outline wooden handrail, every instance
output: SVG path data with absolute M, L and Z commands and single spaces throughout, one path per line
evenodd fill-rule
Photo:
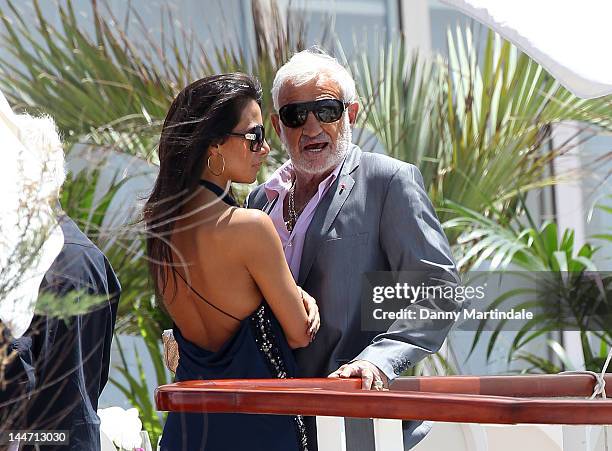
M 159 387 L 154 393 L 158 410 L 188 412 L 228 412 L 266 414 L 300 414 L 304 415 L 402 419 L 505 424 L 528 423 L 551 424 L 612 424 L 612 400 L 564 399 L 553 399 L 549 397 L 586 396 L 591 395 L 594 379 L 591 375 L 562 375 L 496 376 L 459 376 L 399 378 L 387 392 L 360 390 L 360 379 L 253 379 L 180 382 Z M 606 382 L 612 386 L 612 376 L 606 376 Z
M 591 397 L 596 380 L 594 376 L 587 374 L 566 373 L 566 374 L 519 375 L 505 376 L 442 376 L 408 377 L 397 378 L 391 388 L 396 391 L 420 391 L 442 393 L 450 393 L 501 396 L 518 397 Z M 612 398 L 612 374 L 605 376 L 606 383 L 609 388 L 607 396 Z

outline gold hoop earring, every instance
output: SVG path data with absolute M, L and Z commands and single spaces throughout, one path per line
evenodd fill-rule
M 225 162 L 224 158 L 222 154 L 217 154 L 221 157 L 222 161 L 222 167 L 220 172 L 219 173 L 215 173 L 211 166 L 210 162 L 211 160 L 212 154 L 208 156 L 207 162 L 207 166 L 211 173 L 216 176 L 219 176 L 223 174 L 225 167 Z

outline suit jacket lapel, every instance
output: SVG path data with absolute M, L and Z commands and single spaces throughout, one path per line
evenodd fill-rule
M 276 202 L 277 201 L 279 196 L 278 195 L 271 200 L 266 200 L 266 203 L 262 206 L 261 210 L 265 212 L 265 213 L 269 215 Z
M 317 207 L 315 213 L 306 233 L 300 265 L 300 269 L 298 279 L 298 285 L 303 285 L 309 273 L 319 247 L 338 214 L 352 190 L 355 182 L 350 173 L 359 165 L 361 150 L 356 146 L 354 146 L 344 163 L 343 167 L 338 178 L 334 182 L 325 195 Z

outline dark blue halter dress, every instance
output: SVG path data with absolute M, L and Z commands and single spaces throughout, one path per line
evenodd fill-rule
M 248 317 L 241 320 L 220 309 L 206 300 L 184 280 L 180 273 L 176 272 L 198 297 L 216 309 L 240 322 L 238 330 L 218 351 L 212 352 L 202 348 L 183 337 L 177 326 L 173 328 L 179 351 L 179 359 L 175 381 L 245 378 L 288 378 L 297 376 L 297 369 L 295 360 L 281 328 L 265 301 Z M 245 450 L 260 451 L 307 451 L 306 435 L 302 416 L 267 415 L 228 413 L 190 413 L 170 412 L 167 417 L 160 445 L 162 451 L 241 451 Z M 219 194 L 214 188 L 221 188 L 205 186 Z

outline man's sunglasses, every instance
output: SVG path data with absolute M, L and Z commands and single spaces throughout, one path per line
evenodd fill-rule
M 250 151 L 255 152 L 259 152 L 262 148 L 265 141 L 265 129 L 263 125 L 257 125 L 245 133 L 237 133 L 233 132 L 227 133 L 227 135 L 241 137 L 245 139 L 250 141 Z
M 307 120 L 309 112 L 312 112 L 319 121 L 323 123 L 332 123 L 338 121 L 341 117 L 348 103 L 345 103 L 337 99 L 324 99 L 315 101 L 299 103 L 293 103 L 287 104 L 280 108 L 279 113 L 280 119 L 285 126 L 291 128 L 295 128 L 303 126 Z

